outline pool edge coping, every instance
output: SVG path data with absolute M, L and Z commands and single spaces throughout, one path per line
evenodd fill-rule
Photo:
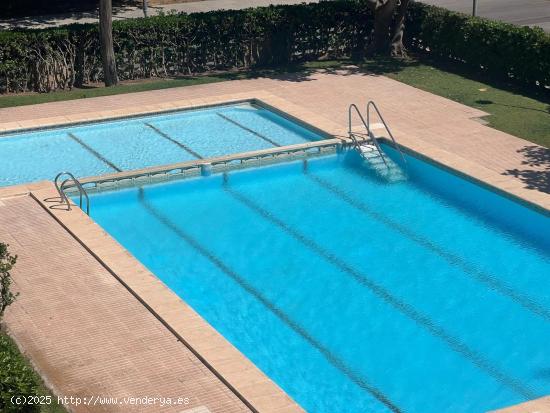
M 48 181 L 42 181 L 29 192 L 18 191 L 14 196 L 29 196 L 36 202 L 96 260 L 184 345 L 233 393 L 254 413 L 304 413 L 303 409 L 293 399 L 189 305 L 168 287 L 127 250 L 81 210 L 73 205 L 70 211 L 52 199 L 59 198 L 54 185 Z
M 121 110 L 87 113 L 67 117 L 43 118 L 47 122 L 58 120 L 51 127 L 79 124 L 96 121 L 104 121 L 174 112 L 187 109 L 197 109 L 220 105 L 256 102 L 281 115 L 316 131 L 320 131 L 342 141 L 348 141 L 346 130 L 333 122 L 310 111 L 269 93 L 251 92 L 215 96 L 205 99 L 182 100 L 138 108 L 138 112 L 130 108 Z M 546 215 L 550 215 L 550 198 L 548 194 L 527 188 L 520 182 L 477 163 L 438 147 L 408 133 L 394 129 L 395 136 L 406 135 L 414 139 L 398 145 L 405 151 L 496 193 L 511 199 Z M 77 221 L 68 225 L 80 227 L 85 237 L 91 225 L 77 222 L 87 220 L 97 227 L 96 232 L 102 237 L 106 237 L 119 248 L 115 256 L 126 260 L 131 257 L 129 268 L 134 268 L 139 275 L 144 268 L 149 277 L 146 283 L 159 282 L 170 295 L 176 295 L 115 240 L 93 221 L 77 208 L 72 209 L 82 216 L 76 219 L 72 213 L 70 220 Z M 242 373 L 242 364 L 249 364 L 268 380 L 270 385 L 274 386 L 292 403 L 282 409 L 278 407 L 273 410 L 262 406 L 265 401 L 261 401 L 262 410 L 252 409 L 263 412 L 303 412 L 303 409 L 270 379 L 266 376 L 245 356 L 236 349 L 182 300 L 176 296 L 179 301 L 206 324 L 205 330 L 213 330 L 214 336 L 218 335 L 244 359 L 238 366 L 233 366 L 238 373 Z M 54 187 L 48 180 L 12 186 L 0 187 L 0 199 L 14 196 L 29 195 L 42 205 L 39 199 L 34 194 L 40 194 L 47 186 Z M 61 221 L 56 217 L 57 213 L 43 205 L 50 214 L 93 256 L 105 267 L 104 261 L 96 256 L 94 249 L 81 241 L 64 223 L 67 217 Z M 2 126 L 10 123 L 0 124 L 0 136 L 15 131 L 22 131 L 22 124 L 37 124 L 40 120 L 11 122 L 13 130 L 8 132 Z M 135 297 L 171 331 L 171 324 L 166 324 L 141 298 L 141 294 Z M 160 304 L 161 313 L 166 311 L 166 316 L 169 320 L 177 316 Z M 118 276 L 106 267 L 107 270 L 133 294 L 132 290 Z M 118 264 L 115 258 L 107 255 L 105 259 L 116 268 Z M 240 394 L 222 378 L 222 382 L 240 398 Z M 82 120 L 67 124 L 66 119 L 82 116 Z M 245 381 L 244 387 L 254 387 L 255 383 Z M 237 158 L 251 153 L 240 153 L 229 157 Z M 41 129 L 41 126 L 31 125 L 29 130 Z M 207 159 L 192 162 L 209 163 Z M 87 180 L 106 177 L 102 176 L 82 179 Z M 209 368 L 200 355 L 195 355 Z M 392 143 L 380 135 L 378 139 Z M 121 173 L 135 174 L 136 170 Z M 179 329 L 184 327 L 175 320 Z M 151 293 L 144 289 L 144 295 Z M 90 237 L 92 247 L 94 238 Z M 517 406 L 532 402 L 528 401 Z M 192 347 L 187 347 L 195 353 Z M 59 123 L 60 118 L 65 122 Z M 118 117 L 112 116 L 118 113 Z
M 0 137 L 12 133 L 78 125 L 96 121 L 100 122 L 152 115 L 159 115 L 182 111 L 244 103 L 250 103 L 266 108 L 323 136 L 325 141 L 331 139 L 339 139 L 344 142 L 349 141 L 347 129 L 326 118 L 263 89 L 258 91 L 224 94 L 194 99 L 184 99 L 152 105 L 129 107 L 122 109 L 83 113 L 73 115 L 34 119 L 29 121 L 10 122 L 0 123 Z M 520 181 L 511 176 L 504 175 L 496 171 L 429 143 L 419 137 L 396 128 L 392 128 L 398 139 L 399 146 L 418 156 L 460 176 L 474 182 L 546 215 L 550 215 L 550 195 L 535 189 L 529 189 Z M 173 164 L 144 169 L 163 168 L 178 164 Z M 121 172 L 130 175 L 143 170 Z M 404 144 L 399 136 L 409 137 Z M 82 178 L 87 181 L 98 176 Z M 320 140 L 311 143 L 324 142 Z M 376 124 L 373 130 L 377 129 Z
M 22 196 L 29 196 L 36 202 L 125 288 L 152 314 L 248 407 L 254 412 L 263 413 L 302 413 L 306 411 L 250 360 L 236 348 L 187 303 L 178 296 L 136 258 L 91 218 L 73 204 L 73 208 L 69 212 L 63 204 L 59 209 L 50 206 L 59 206 L 58 202 L 46 201 L 58 195 L 53 182 L 41 181 L 28 187 L 24 185 L 8 187 L 12 191 L 0 192 L 0 199 Z M 550 395 L 515 405 L 492 410 L 488 413 L 513 413 L 523 411 L 524 407 L 548 402 Z M 272 393 L 266 395 L 266 389 L 273 389 Z M 260 394 L 253 390 L 260 387 Z
M 532 190 L 525 189 L 521 184 L 517 184 L 512 179 L 508 178 L 503 179 L 500 175 L 493 171 L 459 156 L 438 148 L 427 148 L 424 141 L 422 150 L 398 143 L 399 148 L 404 153 L 419 159 L 469 182 L 479 186 L 500 196 L 517 203 L 540 214 L 550 217 L 550 202 L 542 203 L 533 200 L 531 196 L 524 196 L 527 194 L 532 194 Z M 388 138 L 380 135 L 377 139 L 388 146 L 395 147 L 392 141 Z M 427 151 L 436 151 L 428 154 L 424 153 Z M 470 172 L 477 171 L 475 175 Z M 502 185 L 503 181 L 508 185 Z M 440 158 L 443 156 L 444 161 Z
M 21 133 L 45 131 L 58 128 L 81 126 L 94 123 L 102 123 L 157 115 L 161 116 L 179 112 L 192 111 L 222 106 L 229 106 L 247 103 L 265 108 L 283 117 L 291 120 L 325 137 L 336 135 L 340 133 L 338 125 L 288 101 L 265 91 L 257 91 L 211 96 L 199 99 L 188 99 L 173 101 L 152 105 L 129 107 L 122 109 L 99 111 L 71 115 L 40 118 L 31 120 L 11 122 L 0 122 L 0 138 L 8 135 Z M 316 126 L 302 119 L 304 114 L 309 118 L 314 117 L 316 121 Z M 282 110 L 277 107 L 281 104 L 287 109 Z
M 60 205 L 50 200 L 58 195 L 53 183 L 49 181 L 42 181 L 28 185 L 21 185 L 0 189 L 0 200 L 23 196 L 29 196 L 66 231 L 125 288 L 213 373 L 231 391 L 249 408 L 254 412 L 263 413 L 304 413 L 304 409 L 242 353 L 237 349 L 186 302 L 178 296 L 136 258 L 93 220 L 73 204 L 73 208 L 69 212 L 63 205 L 60 209 L 50 207 Z M 544 396 L 538 399 L 531 400 L 515 405 L 492 410 L 488 413 L 518 413 L 529 406 L 549 402 L 550 396 Z M 273 393 L 266 394 L 266 389 L 272 389 Z M 259 386 L 259 393 L 253 390 Z

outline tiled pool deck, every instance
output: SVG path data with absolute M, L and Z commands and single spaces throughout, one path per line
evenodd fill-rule
M 9 330 L 52 388 L 60 395 L 87 397 L 92 395 L 190 397 L 190 405 L 140 408 L 134 411 L 183 411 L 203 405 L 212 412 L 256 411 L 265 412 L 297 412 L 302 410 L 291 399 L 98 226 L 79 210 L 51 209 L 52 203 L 44 200 L 55 196 L 53 184 L 44 183 L 0 189 L 0 240 L 8 242 L 20 258 L 14 272 L 15 286 L 21 294 L 4 319 Z M 536 187 L 546 172 L 543 165 L 530 165 L 526 154 L 544 150 L 528 142 L 484 126 L 474 119 L 484 113 L 385 78 L 365 75 L 317 73 L 305 79 L 294 78 L 245 80 L 182 88 L 6 109 L 0 109 L 0 131 L 210 104 L 255 97 L 336 136 L 345 136 L 347 128 L 347 110 L 349 103 L 365 104 L 368 99 L 375 100 L 401 143 L 413 150 L 550 211 L 549 188 Z M 529 411 L 550 411 L 550 401 L 546 398 L 510 412 Z M 132 411 L 126 406 L 81 407 L 70 406 L 73 411 Z
M 0 200 L 0 239 L 8 243 L 19 256 L 15 278 L 15 287 L 21 294 L 7 313 L 6 322 L 10 332 L 49 384 L 58 395 L 80 397 L 112 397 L 135 396 L 190 398 L 190 405 L 162 408 L 153 405 L 151 411 L 179 412 L 188 408 L 205 406 L 212 412 L 246 412 L 251 411 L 167 329 L 90 254 L 68 233 L 29 195 Z M 101 407 L 69 406 L 75 411 L 144 411 L 143 407 L 105 405 Z M 23 213 L 27 219 L 20 219 Z

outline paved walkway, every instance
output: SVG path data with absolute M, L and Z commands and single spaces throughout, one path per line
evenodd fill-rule
M 549 32 L 550 32 L 550 0 L 477 0 L 478 6 L 478 15 L 482 17 L 509 22 L 517 25 L 538 26 Z M 469 14 L 471 14 L 473 9 L 473 0 L 422 0 L 422 2 Z
M 550 150 L 524 140 L 485 126 L 473 118 L 484 116 L 484 112 L 420 90 L 385 77 L 356 73 L 351 69 L 347 71 L 316 73 L 310 75 L 292 74 L 279 77 L 232 81 L 220 83 L 104 97 L 76 101 L 56 102 L 38 105 L 0 109 L 0 122 L 24 121 L 36 119 L 38 114 L 42 117 L 53 117 L 143 106 L 184 99 L 199 99 L 203 97 L 243 92 L 266 91 L 289 101 L 340 125 L 343 131 L 347 129 L 348 109 L 350 102 L 365 105 L 368 100 L 375 100 L 400 141 L 413 147 L 420 142 L 459 156 L 465 160 L 496 172 L 505 181 L 520 184 L 532 197 L 548 204 L 550 210 Z
M 250 7 L 267 6 L 271 4 L 291 4 L 317 2 L 319 0 L 204 0 L 199 1 L 150 6 L 149 11 L 150 16 L 156 15 L 160 12 L 168 13 L 173 11 L 190 13 L 197 12 L 203 12 L 221 9 L 242 9 Z M 28 18 L 6 19 L 0 19 L 0 29 L 25 28 L 42 28 L 59 26 L 76 23 L 97 23 L 98 19 L 98 11 L 92 12 L 73 13 L 62 15 L 40 16 L 36 16 Z M 120 20 L 132 18 L 144 17 L 141 7 L 115 7 L 113 11 L 113 19 Z
M 11 333 L 58 396 L 88 398 L 95 397 L 152 397 L 189 398 L 188 404 L 161 407 L 160 402 L 147 406 L 137 406 L 113 404 L 91 406 L 69 406 L 74 412 L 182 412 L 203 406 L 208 410 L 200 409 L 196 413 L 250 412 L 242 402 L 109 273 L 34 200 L 28 196 L 0 199 L 0 240 L 9 244 L 12 252 L 18 255 L 18 261 L 13 273 L 15 290 L 21 293 L 13 305 L 6 311 L 5 321 Z

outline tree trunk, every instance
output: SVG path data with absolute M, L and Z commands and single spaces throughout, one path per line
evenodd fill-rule
M 143 9 L 144 17 L 148 17 L 148 0 L 143 0 L 142 2 L 143 6 Z
M 374 28 L 372 41 L 367 50 L 368 55 L 369 54 L 387 53 L 389 49 L 390 41 L 389 42 L 390 26 L 394 11 L 397 5 L 397 0 L 377 0 L 374 10 Z
M 392 32 L 391 48 L 390 51 L 391 55 L 397 57 L 406 57 L 406 52 L 403 43 L 403 37 L 405 25 L 405 21 L 406 11 L 410 0 L 402 0 L 395 20 L 394 25 Z
M 100 32 L 101 52 L 103 63 L 105 85 L 109 87 L 117 84 L 118 82 L 115 57 L 113 45 L 112 26 L 112 4 L 111 0 L 100 0 L 99 16 L 100 22 Z

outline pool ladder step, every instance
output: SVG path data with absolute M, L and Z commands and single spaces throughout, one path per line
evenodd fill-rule
M 381 124 L 386 130 L 395 148 L 400 155 L 403 161 L 403 166 L 407 164 L 406 160 L 392 133 L 376 105 L 373 101 L 369 101 L 367 105 L 367 117 L 366 121 L 356 104 L 351 104 L 348 110 L 349 124 L 348 135 L 351 140 L 351 144 L 359 153 L 370 169 L 372 169 L 379 175 L 391 181 L 401 180 L 405 178 L 405 174 L 399 165 L 391 160 L 383 151 L 376 137 L 372 131 L 370 120 L 371 120 L 370 113 L 371 108 L 375 110 L 382 123 Z M 366 132 L 352 131 L 352 114 L 357 114 Z
M 83 197 L 86 201 L 86 214 L 89 215 L 90 209 L 90 204 L 89 197 L 86 191 L 79 180 L 70 172 L 64 171 L 57 174 L 54 180 L 55 186 L 60 198 L 61 203 L 65 203 L 67 205 L 67 209 L 71 211 L 71 204 L 69 198 L 65 192 L 68 186 L 72 187 L 76 187 L 79 193 L 79 205 L 80 209 L 83 209 Z M 68 177 L 62 181 L 61 184 L 59 183 L 62 177 Z

